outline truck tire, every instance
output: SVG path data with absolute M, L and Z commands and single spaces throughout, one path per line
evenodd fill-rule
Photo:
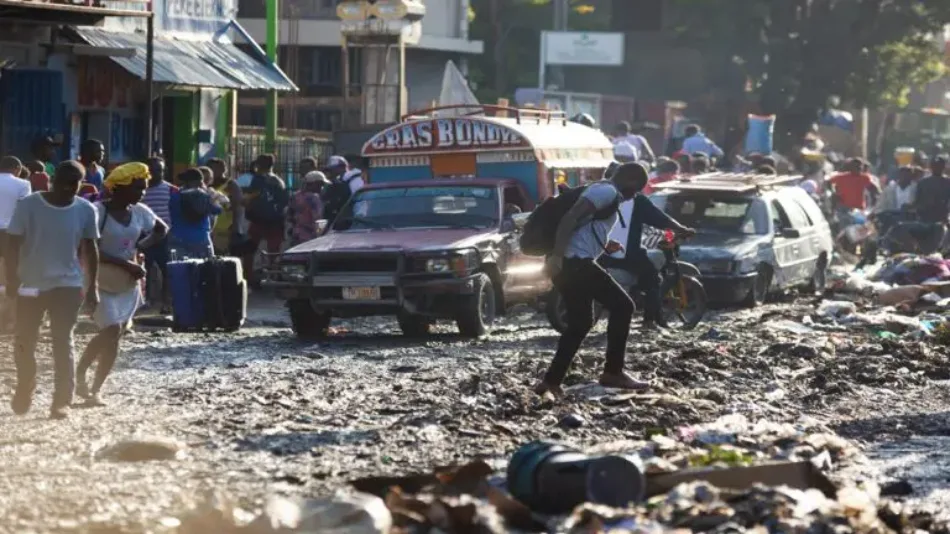
M 330 313 L 323 313 L 315 311 L 309 300 L 305 299 L 290 300 L 287 304 L 290 316 L 292 328 L 297 338 L 306 341 L 313 341 L 325 339 L 328 335 L 331 318 Z
M 424 337 L 430 334 L 433 321 L 429 318 L 424 316 L 408 314 L 398 314 L 397 321 L 404 336 L 412 338 Z
M 757 274 L 752 287 L 747 296 L 744 303 L 747 307 L 753 308 L 764 304 L 771 290 L 772 278 L 773 273 L 771 267 L 765 264 L 761 264 L 757 269 Z
M 496 295 L 493 283 L 488 275 L 484 273 L 479 273 L 474 282 L 474 294 L 462 297 L 457 311 L 456 322 L 462 336 L 475 338 L 483 336 L 489 333 L 497 315 L 496 304 Z
M 545 303 L 545 312 L 550 325 L 557 331 L 562 334 L 566 332 L 567 328 L 567 314 L 563 299 L 561 295 L 556 289 L 552 289 L 547 295 Z M 592 304 L 592 310 L 593 324 L 595 325 L 601 321 L 605 315 L 605 309 L 596 299 Z

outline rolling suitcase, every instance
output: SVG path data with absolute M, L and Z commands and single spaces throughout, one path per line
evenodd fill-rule
M 201 279 L 203 288 L 204 308 L 204 328 L 210 330 L 236 331 L 243 325 L 246 318 L 247 300 L 247 283 L 243 276 L 242 263 L 238 258 L 228 257 L 219 257 L 206 260 L 201 265 Z
M 173 332 L 183 332 L 200 330 L 203 326 L 205 314 L 205 306 L 201 273 L 202 260 L 190 260 L 172 261 L 167 264 L 168 277 L 173 308 Z

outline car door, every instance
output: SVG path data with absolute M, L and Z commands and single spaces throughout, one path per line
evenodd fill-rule
M 789 194 L 780 194 L 776 200 L 784 211 L 793 230 L 798 233 L 798 236 L 787 238 L 791 246 L 791 256 L 789 260 L 790 282 L 796 283 L 810 279 L 814 271 L 814 267 L 817 256 L 812 245 L 812 237 L 814 237 L 815 229 L 803 208 Z
M 525 255 L 520 248 L 520 230 L 514 219 L 527 217 L 530 206 L 523 191 L 519 186 L 509 185 L 504 188 L 502 196 L 502 229 L 504 233 L 504 257 L 499 259 L 498 264 L 504 278 L 503 287 L 507 303 L 526 302 L 547 292 L 551 286 L 550 279 L 543 274 L 544 258 Z
M 774 235 L 773 242 L 773 248 L 775 260 L 773 283 L 778 287 L 787 287 L 795 283 L 799 276 L 797 272 L 798 266 L 796 262 L 798 239 L 789 236 L 787 231 L 792 229 L 791 220 L 785 209 L 776 199 L 772 199 L 769 206 L 772 218 Z

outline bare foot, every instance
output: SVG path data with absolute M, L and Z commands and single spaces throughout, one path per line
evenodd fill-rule
M 541 381 L 532 389 L 536 394 L 543 397 L 549 395 L 555 398 L 560 398 L 564 396 L 564 392 L 560 385 L 554 385 Z
M 635 391 L 643 391 L 650 388 L 650 383 L 636 380 L 626 374 L 627 373 L 606 373 L 602 374 L 599 380 L 599 384 L 607 388 L 625 389 Z

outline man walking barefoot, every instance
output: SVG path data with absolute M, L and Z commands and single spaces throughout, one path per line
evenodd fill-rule
M 71 403 L 75 385 L 73 347 L 73 334 L 83 300 L 82 290 L 84 279 L 88 280 L 85 297 L 87 304 L 93 309 L 98 303 L 98 231 L 96 211 L 90 203 L 77 195 L 86 171 L 78 162 L 68 161 L 59 165 L 53 177 L 50 191 L 36 193 L 19 200 L 9 227 L 6 255 L 7 299 L 16 302 L 16 332 L 14 354 L 17 373 L 17 386 L 11 405 L 15 414 L 22 415 L 29 412 L 36 384 L 36 367 L 35 352 L 40 326 L 45 313 L 49 314 L 54 363 L 54 388 L 51 418 L 64 418 Z M 79 250 L 83 250 L 86 277 L 80 265 Z
M 604 252 L 613 253 L 623 248 L 619 243 L 607 239 L 619 219 L 618 211 L 620 203 L 635 196 L 647 182 L 647 171 L 641 164 L 630 162 L 619 166 L 609 180 L 590 185 L 559 223 L 556 235 L 554 249 L 547 261 L 548 271 L 556 288 L 563 297 L 567 313 L 567 329 L 560 338 L 555 356 L 541 383 L 534 390 L 541 395 L 549 393 L 559 397 L 562 393 L 561 385 L 581 344 L 593 326 L 593 300 L 600 302 L 609 312 L 607 336 L 606 363 L 599 381 L 605 387 L 639 390 L 646 389 L 648 384 L 633 379 L 623 372 L 626 347 L 634 305 L 626 291 L 596 262 Z

